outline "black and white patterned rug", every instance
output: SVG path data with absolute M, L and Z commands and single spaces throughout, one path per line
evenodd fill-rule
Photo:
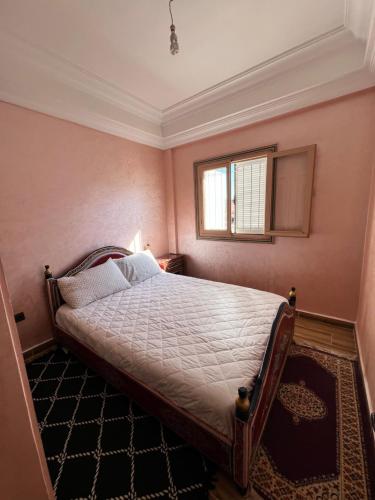
M 190 447 L 153 417 L 146 414 L 134 403 L 114 389 L 70 354 L 57 350 L 27 365 L 27 370 L 36 412 L 51 478 L 57 499 L 115 499 L 146 500 L 150 499 L 195 500 L 206 499 L 210 480 L 211 468 L 199 453 Z

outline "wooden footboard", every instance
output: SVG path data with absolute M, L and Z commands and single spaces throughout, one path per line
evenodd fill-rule
M 163 397 L 160 393 L 146 386 L 127 373 L 114 367 L 91 349 L 57 326 L 55 319 L 56 310 L 64 303 L 58 289 L 57 282 L 47 265 L 45 274 L 52 321 L 55 328 L 56 341 L 70 350 L 80 359 L 114 386 L 136 401 L 144 410 L 157 417 L 186 441 L 231 475 L 234 481 L 242 490 L 246 490 L 249 484 L 250 468 L 262 435 L 270 408 L 274 399 L 293 335 L 295 307 L 295 290 L 291 289 L 289 302 L 281 305 L 272 327 L 271 335 L 261 368 L 250 397 L 250 408 L 244 418 L 234 417 L 234 441 L 217 432 L 205 423 Z M 117 247 L 104 247 L 93 252 L 73 268 L 69 269 L 63 276 L 72 276 L 83 270 L 105 262 L 109 257 L 117 258 L 132 254 L 128 250 Z
M 273 325 L 271 337 L 260 372 L 256 381 L 251 397 L 250 410 L 246 418 L 235 417 L 234 428 L 233 459 L 233 479 L 240 488 L 246 490 L 249 485 L 250 471 L 267 419 L 268 415 L 277 391 L 281 375 L 287 358 L 288 352 L 293 336 L 295 311 L 295 298 L 292 306 L 285 303 L 281 305 Z

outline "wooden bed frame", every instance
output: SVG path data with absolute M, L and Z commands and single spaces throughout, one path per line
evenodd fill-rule
M 116 368 L 102 358 L 87 346 L 80 342 L 56 324 L 55 315 L 59 307 L 64 303 L 57 286 L 57 278 L 54 278 L 49 266 L 45 266 L 45 273 L 49 303 L 54 329 L 54 335 L 57 343 L 70 350 L 79 359 L 119 390 L 135 401 L 147 412 L 159 418 L 163 423 L 231 476 L 242 492 L 246 492 L 249 486 L 251 466 L 273 401 L 275 396 L 293 335 L 295 311 L 295 288 L 290 295 L 289 303 L 283 303 L 280 307 L 273 323 L 271 334 L 259 374 L 250 397 L 250 413 L 243 419 L 233 415 L 234 436 L 233 440 L 219 433 L 203 422 L 165 398 L 161 394 L 145 385 L 126 372 Z M 94 251 L 77 265 L 65 272 L 62 276 L 72 276 L 81 271 L 103 263 L 109 258 L 121 258 L 133 253 L 120 247 L 108 246 Z M 233 407 L 235 407 L 236 394 L 233 394 Z

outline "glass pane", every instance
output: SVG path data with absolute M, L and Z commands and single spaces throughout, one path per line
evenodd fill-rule
M 205 170 L 203 173 L 203 200 L 204 228 L 206 230 L 227 230 L 227 170 L 225 166 L 220 168 Z
M 232 196 L 232 232 L 236 234 L 264 234 L 265 226 L 266 179 L 267 157 L 239 161 L 231 164 Z

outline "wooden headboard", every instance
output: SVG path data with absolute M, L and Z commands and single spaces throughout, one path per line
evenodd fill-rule
M 111 246 L 107 246 L 98 249 L 92 252 L 87 256 L 79 261 L 74 267 L 70 268 L 61 275 L 55 278 L 53 275 L 49 265 L 45 265 L 45 269 L 44 273 L 46 278 L 48 298 L 49 302 L 51 317 L 54 325 L 56 325 L 55 319 L 55 315 L 59 307 L 65 303 L 59 291 L 57 281 L 60 278 L 73 276 L 82 271 L 104 263 L 110 258 L 115 259 L 121 258 L 132 254 L 132 252 L 121 247 Z

